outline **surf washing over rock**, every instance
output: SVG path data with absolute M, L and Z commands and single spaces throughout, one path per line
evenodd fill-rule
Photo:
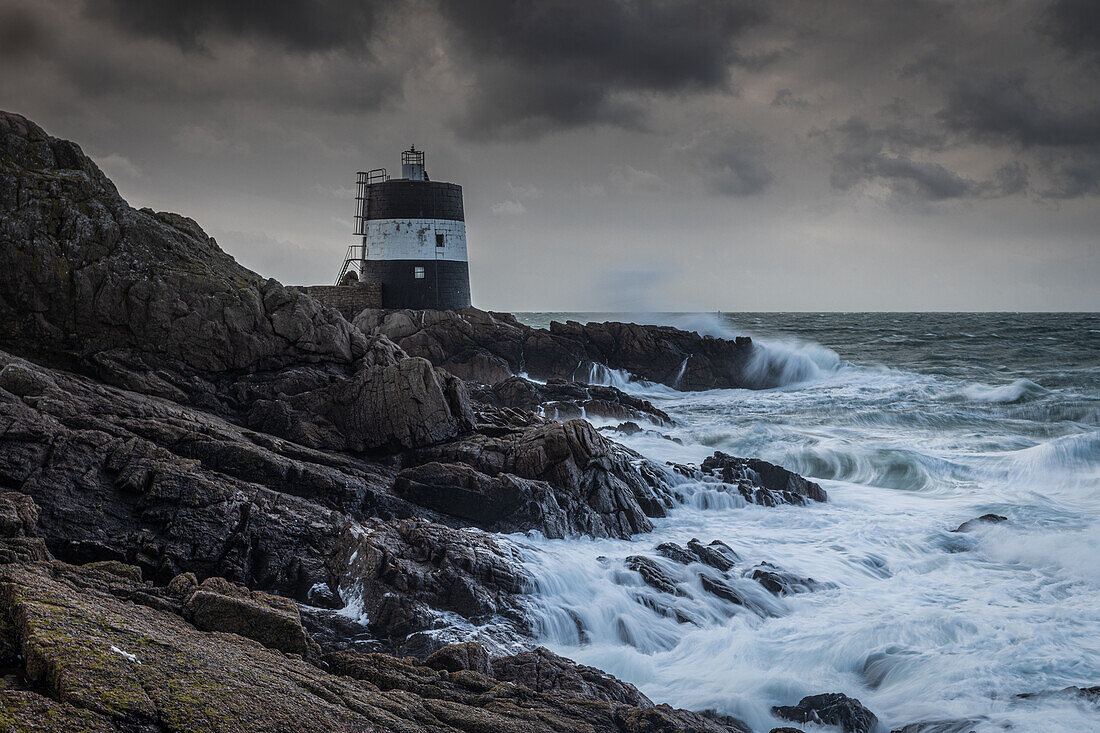
M 828 502 L 772 509 L 718 497 L 709 482 L 686 479 L 675 490 L 685 499 L 649 532 L 626 541 L 580 539 L 563 543 L 515 535 L 536 585 L 534 609 L 539 637 L 552 650 L 613 673 L 658 700 L 734 713 L 760 731 L 780 724 L 773 708 L 827 689 L 858 698 L 885 729 L 970 731 L 1094 729 L 1099 713 L 1094 686 L 1100 675 L 1100 577 L 1093 559 L 1100 544 L 1100 318 L 1095 315 L 1016 315 L 738 314 L 726 316 L 639 316 L 638 320 L 678 325 L 712 334 L 749 332 L 755 346 L 782 363 L 803 355 L 819 372 L 775 389 L 656 394 L 643 384 L 636 387 L 675 423 L 671 428 L 615 433 L 617 440 L 651 458 L 679 463 L 702 462 L 716 450 L 763 458 L 810 477 L 828 491 Z M 686 546 L 721 541 L 738 556 L 728 571 L 707 565 Z M 537 327 L 561 314 L 521 314 L 520 320 Z M 708 577 L 732 589 L 716 592 Z
M 1099 434 L 1095 317 L 984 320 L 856 316 L 636 317 L 632 321 L 463 311 L 364 310 L 350 321 L 306 294 L 241 268 L 190 218 L 130 207 L 76 144 L 56 139 L 17 114 L 0 116 L 0 664 L 0 720 L 11 730 L 277 730 L 737 732 L 825 724 L 851 730 L 1085 729 L 1095 717 L 1098 625 L 1095 569 Z

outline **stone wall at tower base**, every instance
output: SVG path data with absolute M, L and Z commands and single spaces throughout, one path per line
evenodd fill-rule
M 382 284 L 378 282 L 364 282 L 349 285 L 307 286 L 299 286 L 298 289 L 339 312 L 350 321 L 359 313 L 366 308 L 382 308 Z

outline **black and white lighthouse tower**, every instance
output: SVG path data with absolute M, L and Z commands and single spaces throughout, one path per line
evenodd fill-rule
M 390 178 L 384 168 L 358 173 L 355 234 L 359 241 L 351 247 L 341 277 L 349 270 L 357 270 L 360 283 L 380 283 L 382 308 L 455 309 L 470 307 L 471 301 L 462 192 L 461 185 L 428 180 L 424 152 L 411 147 L 402 153 L 402 178 Z

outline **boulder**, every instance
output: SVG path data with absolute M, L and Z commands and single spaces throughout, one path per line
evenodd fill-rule
M 839 727 L 847 733 L 877 733 L 879 726 L 878 718 L 857 700 L 840 693 L 829 693 L 805 697 L 796 706 L 776 706 L 772 708 L 773 713 L 781 718 L 795 722 L 811 722 Z
M 199 629 L 237 634 L 257 641 L 270 648 L 307 657 L 319 655 L 319 650 L 304 630 L 297 606 L 290 600 L 258 591 L 253 591 L 220 578 L 209 578 L 191 592 L 183 606 L 184 616 Z
M 656 549 L 658 553 L 667 558 L 676 562 L 686 565 L 697 561 L 698 557 L 688 550 L 674 542 L 668 542 L 658 545 Z
M 976 528 L 982 524 L 994 524 L 1008 521 L 1007 517 L 991 513 L 965 521 L 952 531 L 954 533 L 963 533 L 968 532 Z
M 752 569 L 750 577 L 775 596 L 783 596 L 806 592 L 811 592 L 823 586 L 812 578 L 804 578 L 783 570 L 768 562 L 761 562 Z
M 493 670 L 488 652 L 483 645 L 476 642 L 466 642 L 446 646 L 425 658 L 424 665 L 433 669 L 444 670 L 449 672 L 472 671 L 492 677 Z
M 712 541 L 709 545 L 705 546 L 697 539 L 693 538 L 688 543 L 687 547 L 701 563 L 724 572 L 732 569 L 739 558 L 733 550 L 719 540 Z

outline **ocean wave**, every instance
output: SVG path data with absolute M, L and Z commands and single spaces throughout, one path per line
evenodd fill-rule
M 1017 379 L 1009 384 L 993 386 L 976 383 L 969 384 L 961 389 L 956 394 L 970 401 L 986 403 L 999 403 L 1010 404 L 1024 401 L 1048 394 L 1049 391 L 1037 383 L 1027 379 Z
M 745 375 L 753 386 L 760 388 L 792 387 L 818 381 L 835 374 L 847 365 L 835 351 L 816 343 L 799 341 L 754 340 L 754 349 L 745 367 Z
M 1100 474 L 1100 430 L 1061 436 L 1010 454 L 1008 463 L 1010 477 L 1017 480 L 1040 478 L 1048 478 L 1053 474 L 1073 476 L 1079 478 Z
M 665 385 L 638 378 L 626 371 L 619 369 L 612 369 L 601 363 L 595 362 L 589 362 L 586 370 L 583 364 L 574 372 L 573 379 L 592 385 L 607 386 L 614 387 L 625 393 L 640 397 L 668 397 L 680 394 L 678 390 Z

